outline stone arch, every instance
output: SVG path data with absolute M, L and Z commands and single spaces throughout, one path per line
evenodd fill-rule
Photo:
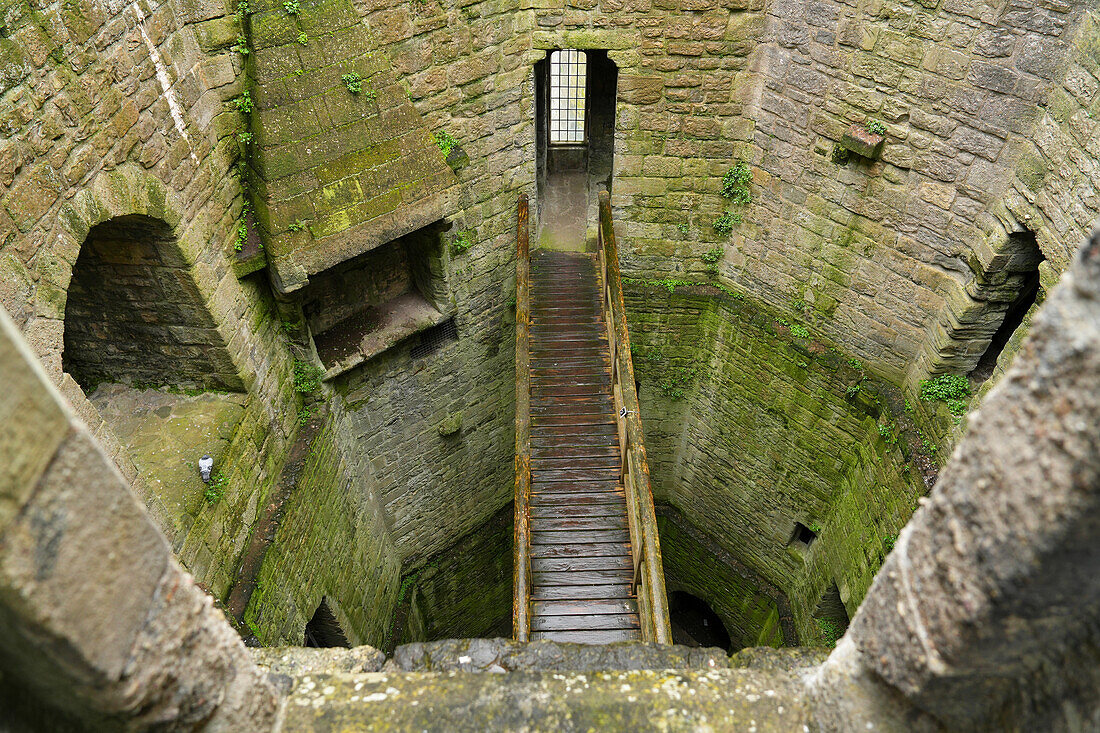
M 182 345 L 200 347 L 189 352 L 204 351 L 206 360 L 215 365 L 211 372 L 215 377 L 203 380 L 190 378 L 177 383 L 236 390 L 245 388 L 241 369 L 228 349 L 230 329 L 226 322 L 231 315 L 216 307 L 214 294 L 217 284 L 211 268 L 199 263 L 206 238 L 197 234 L 191 222 L 184 224 L 183 208 L 162 180 L 131 165 L 100 173 L 59 210 L 56 225 L 38 256 L 37 271 L 39 278 L 34 317 L 26 329 L 26 335 L 53 379 L 59 383 L 64 382 L 63 357 L 65 346 L 65 324 L 74 272 L 89 238 L 144 220 L 147 231 L 157 231 L 157 255 L 171 274 L 179 292 L 186 291 L 187 297 L 176 302 L 188 307 L 191 323 L 170 324 L 187 328 L 198 324 L 206 343 Z M 198 335 L 177 330 L 178 342 Z
M 228 357 L 228 350 L 180 252 L 173 229 L 163 220 L 143 215 L 125 215 L 92 226 L 73 267 L 66 299 L 63 342 L 62 367 L 87 393 L 100 381 L 161 386 L 166 384 L 199 388 L 240 390 L 243 386 Z
M 978 384 L 988 379 L 1007 340 L 1020 325 L 1029 311 L 1043 300 L 1040 272 L 1045 256 L 1034 232 L 1021 225 L 1010 231 L 1001 230 L 971 252 L 967 263 L 973 275 L 957 291 L 948 295 L 938 321 L 931 329 L 920 358 L 914 364 L 914 377 L 921 379 L 931 374 L 952 373 L 968 374 Z

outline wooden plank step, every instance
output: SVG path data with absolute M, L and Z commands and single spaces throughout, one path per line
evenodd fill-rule
M 618 504 L 587 504 L 583 505 L 531 506 L 529 512 L 532 522 L 537 520 L 547 522 L 543 526 L 548 529 L 555 528 L 559 524 L 553 520 L 564 520 L 582 518 L 591 518 L 606 517 L 620 519 L 624 522 L 624 527 L 626 520 L 626 505 L 624 501 Z
M 630 591 L 629 583 L 618 583 L 620 584 L 590 585 L 566 585 L 533 587 L 531 592 L 532 601 L 601 599 L 599 600 L 626 599 L 634 598 Z
M 531 557 L 531 573 L 552 572 L 615 571 L 632 575 L 633 571 L 633 563 L 629 554 L 617 556 L 574 557 Z
M 556 405 L 550 404 L 537 409 L 537 415 L 532 415 L 533 427 L 560 427 L 564 425 L 580 425 L 613 424 L 611 416 L 611 409 L 603 409 L 598 405 Z M 536 406 L 532 406 L 533 411 Z
M 530 503 L 531 507 L 586 506 L 601 504 L 616 504 L 625 507 L 625 492 L 606 491 L 586 494 L 578 493 L 567 494 L 554 492 L 546 493 L 532 493 Z
M 613 644 L 617 642 L 636 642 L 641 641 L 641 631 L 636 628 L 615 628 L 615 630 L 595 631 L 531 631 L 531 641 L 540 642 L 568 642 L 572 644 Z
M 628 531 L 627 518 L 624 510 L 623 515 L 578 517 L 571 517 L 552 519 L 542 519 L 537 531 L 565 531 L 588 530 L 621 530 Z
M 532 545 L 531 550 L 531 557 L 535 558 L 564 557 L 572 558 L 606 556 L 610 557 L 623 556 L 630 557 L 630 543 L 579 543 L 577 544 L 554 544 Z
M 554 494 L 569 495 L 602 492 L 614 492 L 618 493 L 623 491 L 622 483 L 615 478 L 604 481 L 570 482 L 566 481 L 544 481 L 532 482 L 531 494 Z
M 632 571 L 598 569 L 598 570 L 546 571 L 532 571 L 532 587 L 538 587 L 571 585 L 574 586 L 611 585 L 629 585 L 632 579 Z
M 630 543 L 629 531 L 625 529 L 583 530 L 546 530 L 532 527 L 531 540 L 532 547 L 543 545 L 567 545 L 591 543 Z
M 534 615 L 531 621 L 531 631 L 570 631 L 599 629 L 603 630 L 614 629 L 632 629 L 639 628 L 638 620 L 633 614 L 606 614 L 582 616 L 578 615 L 546 616 Z
M 532 446 L 532 458 L 553 457 L 574 457 L 579 458 L 602 457 L 618 457 L 620 453 L 618 445 L 607 446 L 607 440 L 602 440 L 595 444 L 575 444 L 566 437 L 554 444 Z
M 620 476 L 619 465 L 610 466 L 577 468 L 573 466 L 549 466 L 541 467 L 537 475 L 532 475 L 533 482 L 568 481 L 582 482 L 587 481 L 602 481 L 612 479 L 617 482 Z
M 571 423 L 532 426 L 532 438 L 537 435 L 546 437 L 574 435 L 583 436 L 603 436 L 609 440 L 617 442 L 617 426 L 610 421 L 599 423 Z
M 616 598 L 609 600 L 600 599 L 584 600 L 545 600 L 533 601 L 531 605 L 532 615 L 539 616 L 602 615 L 617 614 L 637 614 L 637 601 L 633 599 L 621 598 Z

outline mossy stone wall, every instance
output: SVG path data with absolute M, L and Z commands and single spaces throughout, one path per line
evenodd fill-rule
M 512 637 L 513 527 L 513 506 L 509 505 L 489 520 L 403 578 L 401 601 L 408 603 L 407 620 L 403 627 L 393 630 L 396 644 L 454 638 Z
M 245 623 L 265 645 L 302 644 L 305 626 L 324 597 L 351 643 L 382 646 L 397 597 L 400 580 L 400 564 L 378 501 L 357 483 L 337 439 L 338 426 L 329 419 L 313 441 L 306 464 L 286 504 L 285 513 L 265 558 L 245 616 Z
M 899 430 L 885 386 L 860 363 L 818 340 L 799 321 L 784 319 L 744 298 L 703 285 L 667 288 L 628 280 L 626 290 L 633 353 L 656 501 L 670 504 L 737 561 L 788 597 L 799 640 L 806 644 L 820 635 L 812 616 L 824 588 L 837 581 L 850 614 L 857 608 L 881 559 L 883 539 L 906 521 L 924 484 L 905 458 L 903 441 L 889 442 L 879 433 Z M 817 531 L 818 537 L 808 548 L 793 540 L 797 522 Z

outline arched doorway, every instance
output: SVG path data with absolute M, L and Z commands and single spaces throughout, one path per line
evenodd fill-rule
M 729 651 L 731 639 L 721 619 L 705 600 L 684 591 L 674 591 L 669 596 L 669 612 L 674 643 L 696 647 L 717 647 Z
M 119 216 L 92 227 L 82 245 L 71 277 L 66 304 L 62 366 L 87 393 L 102 381 L 153 386 L 171 385 L 204 389 L 241 390 L 243 386 L 224 343 L 169 225 L 162 220 L 142 215 Z

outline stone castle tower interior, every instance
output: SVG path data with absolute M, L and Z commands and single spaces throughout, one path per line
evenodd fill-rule
M 12 0 L 0 14 L 0 550 L 0 701 L 15 730 L 768 730 L 1100 730 L 1100 241 L 1100 5 L 1085 0 Z M 625 571 L 621 596 L 538 594 L 550 586 L 611 587 L 617 580 L 576 580 L 577 562 L 594 578 Z

